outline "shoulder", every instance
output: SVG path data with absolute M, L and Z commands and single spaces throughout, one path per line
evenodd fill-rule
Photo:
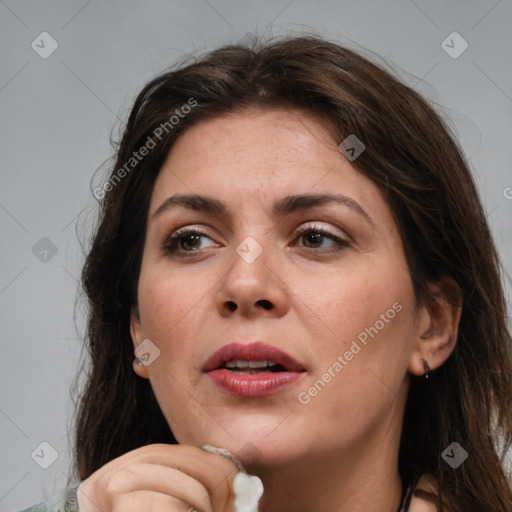
M 48 501 L 39 503 L 23 510 L 19 512 L 78 512 L 77 500 L 76 498 L 77 486 L 72 488 L 68 489 L 58 496 Z
M 422 475 L 414 489 L 408 512 L 438 512 L 438 508 L 436 504 L 437 488 L 436 482 L 432 475 L 428 474 Z

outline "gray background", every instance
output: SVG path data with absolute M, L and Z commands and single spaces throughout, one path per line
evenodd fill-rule
M 206 50 L 227 42 L 236 42 L 251 33 L 277 35 L 306 30 L 376 52 L 395 63 L 396 72 L 419 91 L 442 106 L 470 159 L 506 269 L 512 270 L 512 122 L 511 50 L 512 46 L 512 3 L 508 1 L 447 1 L 407 0 L 385 1 L 228 0 L 150 1 L 46 1 L 0 0 L 0 34 L 2 53 L 0 83 L 0 151 L 2 166 L 0 197 L 0 215 L 2 239 L 0 290 L 2 338 L 0 404 L 0 511 L 15 511 L 63 491 L 70 459 L 67 433 L 71 418 L 70 386 L 78 365 L 84 321 L 78 308 L 75 328 L 73 313 L 77 281 L 83 258 L 75 229 L 86 235 L 96 212 L 89 182 L 96 168 L 112 154 L 108 141 L 112 127 L 117 132 L 138 90 L 159 71 L 191 51 Z M 440 44 L 456 30 L 470 46 L 457 59 L 449 55 Z M 45 60 L 30 46 L 33 41 L 42 46 L 40 34 L 46 30 L 58 43 L 58 49 Z M 39 466 L 52 462 L 52 451 L 41 442 L 48 442 L 59 456 L 46 470 Z M 454 51 L 460 49 L 461 40 L 448 40 Z M 45 52 L 51 47 L 45 38 Z

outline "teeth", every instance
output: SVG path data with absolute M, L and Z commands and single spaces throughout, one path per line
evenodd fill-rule
M 275 363 L 271 361 L 249 361 L 249 367 L 252 368 L 266 368 L 264 367 L 275 365 Z
M 244 369 L 255 368 L 265 368 L 276 365 L 276 363 L 272 361 L 268 361 L 264 360 L 260 361 L 236 360 L 233 360 L 225 362 L 225 367 L 229 369 L 236 368 Z
M 271 374 L 275 373 L 271 371 L 266 368 L 254 369 L 248 368 L 246 369 L 229 369 L 228 371 L 232 373 L 247 375 L 260 374 Z

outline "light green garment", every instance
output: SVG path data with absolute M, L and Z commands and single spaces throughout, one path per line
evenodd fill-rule
M 19 512 L 78 512 L 78 507 L 76 494 L 78 485 L 77 487 L 70 488 L 60 495 L 48 501 L 39 503 L 23 510 Z

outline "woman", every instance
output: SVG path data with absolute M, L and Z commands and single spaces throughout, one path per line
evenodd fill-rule
M 226 46 L 151 81 L 137 97 L 117 152 L 117 160 L 109 179 L 93 192 L 102 203 L 99 224 L 81 277 L 89 300 L 88 339 L 91 364 L 77 416 L 75 466 L 79 484 L 51 508 L 80 512 L 140 510 L 234 511 L 233 481 L 238 470 L 232 461 L 201 449 L 206 443 L 228 450 L 264 483 L 259 511 L 408 511 L 501 512 L 512 509 L 512 490 L 501 462 L 512 440 L 511 339 L 505 324 L 506 309 L 497 254 L 468 166 L 449 129 L 423 98 L 381 68 L 351 50 L 314 37 L 297 37 L 246 47 Z

